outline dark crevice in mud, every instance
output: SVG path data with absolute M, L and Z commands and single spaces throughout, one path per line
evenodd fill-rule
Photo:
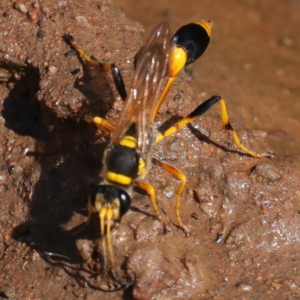
M 43 124 L 43 120 L 40 103 L 36 97 L 39 87 L 40 77 L 38 68 L 30 66 L 21 66 L 16 64 L 1 62 L 0 67 L 9 71 L 12 75 L 7 84 L 14 86 L 5 100 L 4 98 L 2 114 L 5 121 L 5 126 L 20 135 L 26 136 L 30 136 L 37 139 L 44 139 L 48 133 L 47 127 Z

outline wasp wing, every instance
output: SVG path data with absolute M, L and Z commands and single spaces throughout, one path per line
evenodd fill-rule
M 124 136 L 132 124 L 136 124 L 138 146 L 138 150 L 141 154 L 145 154 L 147 151 L 151 142 L 151 129 L 152 115 L 155 105 L 159 98 L 164 78 L 169 74 L 169 62 L 170 44 L 171 36 L 169 24 L 165 21 L 158 25 L 154 30 L 144 46 L 138 54 L 138 59 L 132 86 L 119 119 L 119 121 L 112 135 L 111 143 L 116 144 Z

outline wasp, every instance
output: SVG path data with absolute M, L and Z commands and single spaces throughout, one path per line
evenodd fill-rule
M 112 274 L 121 285 L 126 286 L 133 284 L 136 280 L 124 281 L 115 269 L 115 261 L 111 239 L 111 229 L 115 221 L 120 221 L 121 217 L 129 210 L 131 203 L 131 196 L 133 185 L 137 186 L 148 194 L 155 214 L 165 229 L 169 229 L 168 225 L 161 215 L 157 205 L 154 187 L 144 180 L 151 164 L 157 165 L 177 178 L 180 182 L 176 192 L 177 197 L 175 207 L 176 217 L 180 228 L 188 235 L 190 234 L 188 227 L 183 223 L 180 212 L 181 196 L 187 180 L 185 175 L 178 169 L 149 156 L 153 145 L 160 142 L 197 118 L 219 102 L 221 106 L 221 117 L 224 128 L 232 133 L 235 144 L 245 153 L 253 157 L 261 157 L 261 155 L 250 150 L 241 143 L 236 132 L 230 124 L 224 99 L 219 96 L 213 96 L 202 103 L 188 115 L 164 131 L 160 132 L 154 126 L 154 120 L 166 96 L 174 81 L 185 66 L 194 62 L 204 53 L 210 41 L 212 24 L 205 21 L 187 24 L 182 27 L 171 37 L 170 26 L 165 20 L 155 28 L 145 44 L 138 53 L 133 81 L 128 96 L 126 91 L 120 71 L 115 64 L 104 65 L 88 56 L 76 42 L 72 36 L 68 37 L 71 44 L 82 58 L 100 67 L 105 71 L 111 70 L 115 84 L 120 95 L 125 102 L 117 124 L 100 117 L 94 117 L 93 122 L 101 130 L 105 129 L 111 132 L 111 137 L 104 154 L 102 175 L 104 180 L 93 189 L 88 199 L 88 215 L 86 225 L 90 223 L 93 214 L 97 213 L 99 217 L 104 261 L 103 271 L 106 267 L 107 247 L 110 260 Z M 167 79 L 167 83 L 163 86 Z

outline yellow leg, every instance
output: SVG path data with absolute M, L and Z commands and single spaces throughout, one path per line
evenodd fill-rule
M 144 182 L 135 182 L 138 187 L 145 191 L 146 191 L 150 198 L 151 203 L 154 211 L 157 218 L 168 232 L 170 229 L 168 226 L 168 225 L 163 219 L 161 215 L 157 206 L 155 194 L 155 191 L 152 185 L 148 183 Z
M 92 65 L 97 66 L 102 70 L 105 72 L 107 72 L 111 71 L 112 73 L 113 79 L 117 90 L 122 99 L 124 100 L 127 98 L 127 94 L 122 76 L 120 71 L 117 66 L 113 63 L 102 64 L 102 63 L 94 59 L 93 59 L 85 53 L 83 49 L 79 46 L 75 40 L 72 35 L 67 35 L 65 38 L 69 41 L 72 46 L 77 52 L 80 56 L 81 58 L 85 60 Z
M 94 59 L 93 59 L 85 53 L 83 49 L 79 46 L 72 35 L 68 35 L 66 36 L 68 40 L 71 44 L 72 46 L 81 57 L 83 59 L 89 62 L 90 64 L 101 67 L 101 70 L 102 68 L 104 72 L 105 70 L 105 69 L 103 65 L 98 61 Z M 108 70 L 107 68 L 106 70 Z
M 109 132 L 113 132 L 115 128 L 115 125 L 110 121 L 100 117 L 94 117 L 93 120 L 94 123 L 100 131 L 104 131 L 104 129 L 108 130 Z
M 241 143 L 236 132 L 233 128 L 229 120 L 225 102 L 223 98 L 220 99 L 221 111 L 221 116 L 223 125 L 225 129 L 231 131 L 232 136 L 235 143 L 237 147 L 238 147 L 242 150 L 249 155 L 255 157 L 260 158 L 263 156 L 251 150 L 250 150 L 245 146 Z
M 200 104 L 194 111 L 174 125 L 169 128 L 162 133 L 158 133 L 156 139 L 156 143 L 160 142 L 165 138 L 173 134 L 179 130 L 183 126 L 188 124 L 193 121 L 198 117 L 203 114 L 208 110 L 215 104 L 220 101 L 221 109 L 221 116 L 223 125 L 225 129 L 231 131 L 234 142 L 242 151 L 251 156 L 261 158 L 262 155 L 250 150 L 244 145 L 240 141 L 236 132 L 233 128 L 229 121 L 229 119 L 224 99 L 218 96 L 214 96 Z
M 177 179 L 181 181 L 180 185 L 179 186 L 176 191 L 177 198 L 175 207 L 176 215 L 179 225 L 184 231 L 186 235 L 190 235 L 190 231 L 187 226 L 184 225 L 182 221 L 180 213 L 181 197 L 184 188 L 186 184 L 186 176 L 179 170 L 169 165 L 157 160 L 158 159 L 152 159 L 153 163 L 154 163 L 162 168 L 162 169 L 171 174 Z

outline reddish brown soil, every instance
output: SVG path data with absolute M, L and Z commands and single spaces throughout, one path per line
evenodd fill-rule
M 97 220 L 86 230 L 76 235 L 76 229 L 86 218 L 86 198 L 91 186 L 99 181 L 102 155 L 108 140 L 85 121 L 87 116 L 101 115 L 116 121 L 122 107 L 114 89 L 110 74 L 104 74 L 72 54 L 70 46 L 63 37 L 67 33 L 72 33 L 87 52 L 104 62 L 116 60 L 123 73 L 126 85 L 130 87 L 133 71 L 133 58 L 140 46 L 144 31 L 140 25 L 129 20 L 109 2 L 89 1 L 80 4 L 76 1 L 52 1 L 34 2 L 23 1 L 0 4 L 0 73 L 2 82 L 0 90 L 2 108 L 0 134 L 1 141 L 0 200 L 0 298 L 9 299 L 296 299 L 300 297 L 299 261 L 300 223 L 300 177 L 298 156 L 287 156 L 274 159 L 255 159 L 243 154 L 237 150 L 228 133 L 222 130 L 219 115 L 212 111 L 154 148 L 153 156 L 182 170 L 187 176 L 188 182 L 183 194 L 182 219 L 192 232 L 188 239 L 177 226 L 174 208 L 177 181 L 154 165 L 150 170 L 147 180 L 155 186 L 159 205 L 172 230 L 166 234 L 154 216 L 148 197 L 138 191 L 133 193 L 132 208 L 114 229 L 112 235 L 118 270 L 124 280 L 130 280 L 136 274 L 136 284 L 126 289 L 121 289 L 108 271 L 97 277 L 102 261 L 98 251 L 99 229 Z M 299 45 L 299 35 L 293 35 L 299 15 L 297 2 L 281 1 L 271 7 L 270 0 L 259 6 L 257 1 L 247 1 L 241 6 L 233 0 L 225 7 L 210 8 L 214 15 L 205 12 L 217 1 L 202 1 L 201 18 L 214 19 L 216 25 L 213 33 L 216 37 L 201 61 L 201 85 L 197 89 L 206 95 L 201 96 L 193 90 L 187 82 L 189 76 L 182 74 L 170 92 L 157 118 L 157 126 L 189 112 L 211 94 L 221 94 L 228 100 L 229 112 L 233 112 L 233 124 L 245 145 L 259 153 L 269 148 L 264 140 L 266 129 L 272 143 L 286 144 L 287 148 L 278 147 L 280 153 L 295 153 L 296 138 L 288 131 L 292 124 L 298 127 L 296 95 L 300 88 L 294 83 L 298 75 L 286 66 L 285 62 L 297 57 L 293 53 Z M 278 32 L 263 26 L 268 9 L 272 9 L 270 20 L 275 23 L 276 11 L 288 18 L 278 24 Z M 248 131 L 243 128 L 253 114 L 259 119 L 267 115 L 268 125 L 256 122 L 255 131 Z M 259 42 L 268 31 L 270 49 L 259 47 L 250 48 L 253 35 Z M 282 106 L 270 102 L 279 89 L 284 100 Z M 190 11 L 183 23 L 193 21 L 197 10 L 187 5 Z M 272 56 L 279 52 L 283 60 L 280 68 L 273 64 Z M 267 65 L 254 63 L 260 54 L 268 58 Z M 255 27 L 248 31 L 241 24 L 255 22 Z M 178 14 L 174 5 L 172 10 L 162 8 L 170 16 Z M 163 16 L 158 13 L 149 24 L 156 24 Z M 290 116 L 287 107 L 293 99 L 294 111 Z M 281 119 L 272 111 L 274 104 L 281 113 Z M 152 9 L 156 7 L 154 3 L 147 11 L 150 21 Z M 223 24 L 218 26 L 218 16 L 222 16 Z M 251 101 L 259 97 L 261 106 Z M 231 102 L 232 94 L 241 101 Z M 209 54 L 221 47 L 220 54 Z M 244 46 L 249 52 L 245 61 Z M 278 41 L 271 48 L 270 41 Z M 263 72 L 274 72 L 269 77 Z

